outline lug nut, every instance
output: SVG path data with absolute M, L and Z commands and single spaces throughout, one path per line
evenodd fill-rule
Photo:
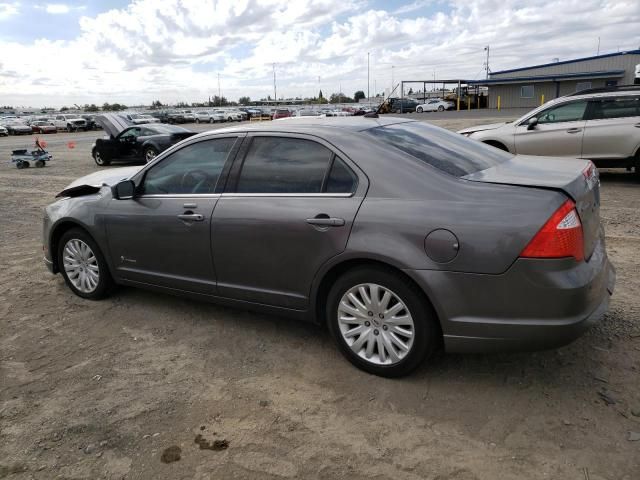
M 370 326 L 370 322 L 369 321 L 365 321 L 365 326 L 369 327 Z
M 371 311 L 369 311 L 368 314 L 368 316 L 373 316 L 373 312 Z
M 384 315 L 381 313 L 380 312 L 379 317 L 380 319 L 384 319 Z
M 388 331 L 388 326 L 387 325 L 383 325 L 382 329 L 386 331 L 387 329 Z
M 379 330 L 378 329 L 374 329 L 374 335 L 378 335 L 379 334 Z

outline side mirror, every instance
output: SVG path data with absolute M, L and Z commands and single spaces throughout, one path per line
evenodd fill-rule
M 112 195 L 114 199 L 120 200 L 133 199 L 135 192 L 135 183 L 131 180 L 123 180 L 112 187 Z
M 536 117 L 532 117 L 528 119 L 527 124 L 527 130 L 531 130 L 535 128 L 538 123 L 538 118 Z

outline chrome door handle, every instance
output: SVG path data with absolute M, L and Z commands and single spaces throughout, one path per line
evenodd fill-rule
M 191 222 L 200 222 L 204 220 L 204 215 L 191 213 L 192 214 L 180 214 L 176 217 L 184 221 Z
M 345 220 L 341 218 L 329 217 L 316 217 L 314 218 L 309 218 L 305 220 L 309 224 L 317 226 L 345 226 Z
M 568 133 L 578 133 L 582 131 L 582 129 L 580 128 L 571 128 L 565 131 Z

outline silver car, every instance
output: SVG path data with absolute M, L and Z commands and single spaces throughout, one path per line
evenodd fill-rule
M 528 155 L 548 155 L 552 156 L 591 159 L 598 167 L 614 168 L 618 167 L 629 168 L 635 167 L 636 174 L 640 177 L 640 86 L 628 88 L 604 89 L 578 93 L 551 101 L 512 122 L 471 127 L 458 132 L 468 137 L 513 153 Z
M 44 262 L 53 273 L 61 273 L 70 289 L 80 297 L 96 300 L 105 297 L 116 283 L 273 313 L 327 325 L 344 355 L 357 366 L 377 375 L 396 376 L 410 372 L 442 345 L 452 353 L 547 348 L 569 343 L 600 318 L 607 309 L 616 274 L 607 257 L 599 214 L 599 184 L 597 171 L 590 161 L 514 156 L 425 123 L 394 118 L 312 118 L 293 121 L 249 124 L 195 135 L 171 147 L 147 165 L 98 172 L 71 183 L 44 212 Z

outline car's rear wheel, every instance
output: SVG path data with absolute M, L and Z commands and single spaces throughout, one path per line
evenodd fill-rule
M 197 118 L 195 121 L 196 124 L 199 124 L 200 122 L 201 121 Z
M 422 107 L 418 107 L 417 110 L 418 113 L 423 113 L 423 109 Z
M 439 107 L 438 105 L 438 111 L 441 112 L 445 110 L 444 106 L 440 105 Z
M 362 267 L 347 272 L 336 281 L 330 291 L 327 300 L 327 319 L 330 330 L 341 351 L 352 364 L 367 372 L 386 377 L 398 377 L 410 373 L 435 351 L 438 344 L 439 332 L 433 311 L 418 288 L 399 274 L 382 268 Z
M 215 123 L 214 119 L 213 118 L 209 118 L 209 123 L 211 124 Z
M 155 159 L 155 158 L 158 154 L 158 151 L 153 147 L 147 147 L 145 150 L 144 155 L 146 163 L 148 163 Z
M 108 295 L 114 284 L 108 269 L 106 261 L 99 248 L 90 235 L 81 229 L 73 228 L 63 234 L 58 243 L 58 265 L 68 287 L 78 296 L 92 300 L 98 300 Z
M 93 157 L 95 162 L 98 166 L 108 166 L 110 163 L 110 161 L 105 159 L 102 155 L 99 150 L 95 150 L 93 153 Z
M 36 160 L 35 165 L 35 167 L 40 168 L 44 167 L 45 166 L 45 162 L 42 160 Z

